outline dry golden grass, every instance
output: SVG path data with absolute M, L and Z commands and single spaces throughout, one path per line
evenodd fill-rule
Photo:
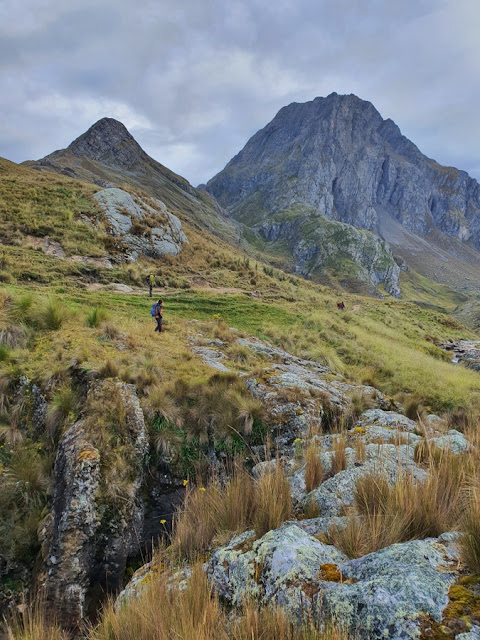
M 355 460 L 358 462 L 363 463 L 365 460 L 366 454 L 365 443 L 361 437 L 358 437 L 355 442 L 355 447 L 354 445 L 355 453 Z
M 282 522 L 291 518 L 293 513 L 293 510 L 289 484 L 281 464 L 278 461 L 273 472 L 261 476 L 255 488 L 255 505 L 253 523 L 256 534 L 260 537 L 269 530 L 277 528 Z
M 333 447 L 333 452 L 334 454 L 331 461 L 331 475 L 335 475 L 341 471 L 345 470 L 347 468 L 346 445 L 346 438 L 343 436 L 335 439 Z
M 351 516 L 346 529 L 335 528 L 330 531 L 329 541 L 351 557 L 358 557 L 398 542 L 437 536 L 446 531 L 456 529 L 461 523 L 463 506 L 462 495 L 465 489 L 466 475 L 465 459 L 460 456 L 446 455 L 440 460 L 430 464 L 428 477 L 423 483 L 417 482 L 408 474 L 401 476 L 393 487 L 382 474 L 366 476 L 358 480 L 355 495 L 356 514 Z
M 318 448 L 315 444 L 312 444 L 307 447 L 305 454 L 305 484 L 307 492 L 310 492 L 321 484 L 324 478 L 324 471 L 321 459 L 318 454 L 319 453 Z
M 51 618 L 46 616 L 43 605 L 36 604 L 30 607 L 23 604 L 19 608 L 21 612 L 7 617 L 4 626 L 0 625 L 0 634 L 4 631 L 6 640 L 70 640 L 70 636 L 57 625 Z
M 116 611 L 111 603 L 105 608 L 100 623 L 89 635 L 89 640 L 229 640 L 322 640 L 345 640 L 355 637 L 328 623 L 322 631 L 317 630 L 311 622 L 299 623 L 289 618 L 285 612 L 276 607 L 260 608 L 256 602 L 247 602 L 233 614 L 222 608 L 217 595 L 213 592 L 200 563 L 193 567 L 193 573 L 186 588 L 181 591 L 167 587 L 172 575 L 166 570 L 160 571 L 138 597 Z
M 216 540 L 224 540 L 236 532 L 254 528 L 258 538 L 270 530 L 278 527 L 284 521 L 292 517 L 292 505 L 289 485 L 282 467 L 277 461 L 274 470 L 261 476 L 258 480 L 254 480 L 241 466 L 237 466 L 231 478 L 222 488 L 217 480 L 204 487 L 188 488 L 184 503 L 175 520 L 170 550 L 176 558 L 193 558 L 206 552 Z
M 476 574 L 480 574 L 480 491 L 478 479 L 476 478 L 467 488 L 464 495 L 465 507 L 462 519 L 461 526 L 462 535 L 460 539 L 460 547 L 462 559 L 472 572 Z

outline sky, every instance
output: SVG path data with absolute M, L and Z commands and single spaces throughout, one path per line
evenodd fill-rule
M 216 175 L 257 130 L 265 126 L 281 107 L 292 102 L 303 102 L 332 93 L 353 93 L 373 103 L 384 118 L 391 117 L 422 152 L 441 163 L 464 169 L 480 181 L 480 37 L 480 0 L 34 0 L 0 0 L 0 155 L 16 162 L 40 158 L 55 150 L 63 148 L 104 115 L 121 120 L 149 155 L 197 185 Z

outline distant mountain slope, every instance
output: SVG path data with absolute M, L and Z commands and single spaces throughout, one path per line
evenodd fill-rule
M 270 237 L 273 219 L 277 225 L 292 207 L 307 209 L 326 219 L 343 222 L 379 235 L 393 246 L 395 252 L 412 264 L 412 253 L 419 257 L 412 265 L 419 271 L 465 290 L 477 290 L 480 272 L 480 185 L 465 172 L 442 166 L 423 155 L 415 145 L 402 135 L 397 125 L 390 119 L 384 120 L 372 104 L 352 95 L 342 96 L 334 94 L 302 104 L 294 103 L 281 109 L 268 125 L 255 134 L 223 170 L 208 182 L 206 188 L 232 216 L 265 238 Z M 406 232 L 400 239 L 399 228 Z
M 55 171 L 64 175 L 92 182 L 103 187 L 120 187 L 125 184 L 142 189 L 163 201 L 171 211 L 182 213 L 192 223 L 198 224 L 230 240 L 235 239 L 238 234 L 234 222 L 228 218 L 212 196 L 191 186 L 189 182 L 152 158 L 145 152 L 121 122 L 110 118 L 103 118 L 93 125 L 65 149 L 56 151 L 37 161 L 29 161 L 22 163 L 34 169 Z

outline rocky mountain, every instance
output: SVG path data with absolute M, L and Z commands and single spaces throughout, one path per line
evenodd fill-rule
M 480 255 L 480 185 L 465 172 L 441 165 L 422 154 L 391 119 L 384 120 L 372 104 L 355 96 L 332 94 L 325 98 L 317 98 L 304 104 L 294 103 L 281 109 L 272 121 L 255 134 L 223 170 L 208 182 L 206 188 L 231 215 L 267 241 L 282 238 L 288 241 L 298 270 L 308 273 L 315 264 L 306 267 L 295 255 L 306 241 L 312 253 L 319 252 L 323 243 L 311 239 L 309 232 L 328 221 L 341 222 L 369 231 L 387 241 L 397 253 L 422 274 L 463 289 L 475 288 L 476 284 L 467 279 L 479 276 Z
M 164 203 L 170 211 L 181 212 L 183 217 L 228 239 L 236 238 L 237 234 L 235 225 L 216 202 L 214 198 L 204 191 L 195 189 L 189 182 L 152 158 L 146 153 L 122 123 L 112 118 L 103 118 L 94 124 L 83 134 L 76 139 L 65 149 L 56 151 L 37 161 L 28 161 L 22 164 L 35 169 L 53 171 L 71 177 L 85 180 L 106 188 L 122 187 L 126 184 L 143 190 Z

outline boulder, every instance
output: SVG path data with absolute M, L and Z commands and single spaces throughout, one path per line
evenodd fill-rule
M 468 452 L 472 447 L 468 440 L 458 431 L 453 429 L 441 436 L 433 438 L 428 442 L 434 443 L 436 447 L 450 452 L 456 454 L 460 454 Z
M 164 203 L 155 199 L 146 200 L 117 188 L 108 188 L 97 192 L 94 196 L 108 221 L 112 234 L 117 237 L 129 250 L 129 259 L 133 261 L 142 255 L 148 257 L 159 258 L 165 255 L 177 255 L 188 240 L 183 232 L 180 220 L 168 211 Z
M 413 460 L 414 451 L 412 446 L 406 445 L 396 446 L 392 444 L 370 444 L 365 446 L 365 461 L 361 463 L 353 461 L 343 470 L 328 479 L 306 496 L 303 501 L 303 508 L 307 509 L 312 500 L 320 510 L 320 515 L 324 517 L 340 516 L 346 508 L 354 503 L 355 490 L 357 481 L 362 477 L 372 474 L 382 474 L 392 487 L 403 473 L 411 474 L 416 481 L 423 482 L 427 476 L 427 472 L 417 466 Z
M 316 602 L 318 611 L 342 621 L 349 628 L 356 631 L 361 639 L 370 640 L 389 638 L 397 640 L 421 639 L 421 623 L 426 616 L 438 622 L 442 619 L 442 613 L 448 602 L 448 590 L 458 577 L 458 553 L 456 547 L 441 537 L 437 539 L 417 540 L 396 544 L 358 559 L 348 561 L 340 565 L 339 570 L 349 582 L 340 583 L 324 582 L 320 587 Z
M 406 432 L 410 432 L 414 433 L 418 428 L 416 422 L 399 413 L 391 411 L 384 411 L 380 409 L 372 409 L 362 413 L 356 423 L 356 426 L 363 427 L 372 425 L 390 428 Z
M 345 556 L 333 546 L 324 544 L 294 524 L 286 523 L 278 529 L 270 531 L 253 543 L 254 536 L 253 532 L 248 532 L 231 540 L 229 544 L 216 550 L 208 563 L 208 574 L 220 596 L 231 604 L 239 606 L 246 597 L 253 597 L 264 603 L 273 602 L 288 609 L 299 613 L 303 604 L 308 601 L 309 585 L 317 581 L 321 566 L 327 564 L 337 564 L 346 560 Z

